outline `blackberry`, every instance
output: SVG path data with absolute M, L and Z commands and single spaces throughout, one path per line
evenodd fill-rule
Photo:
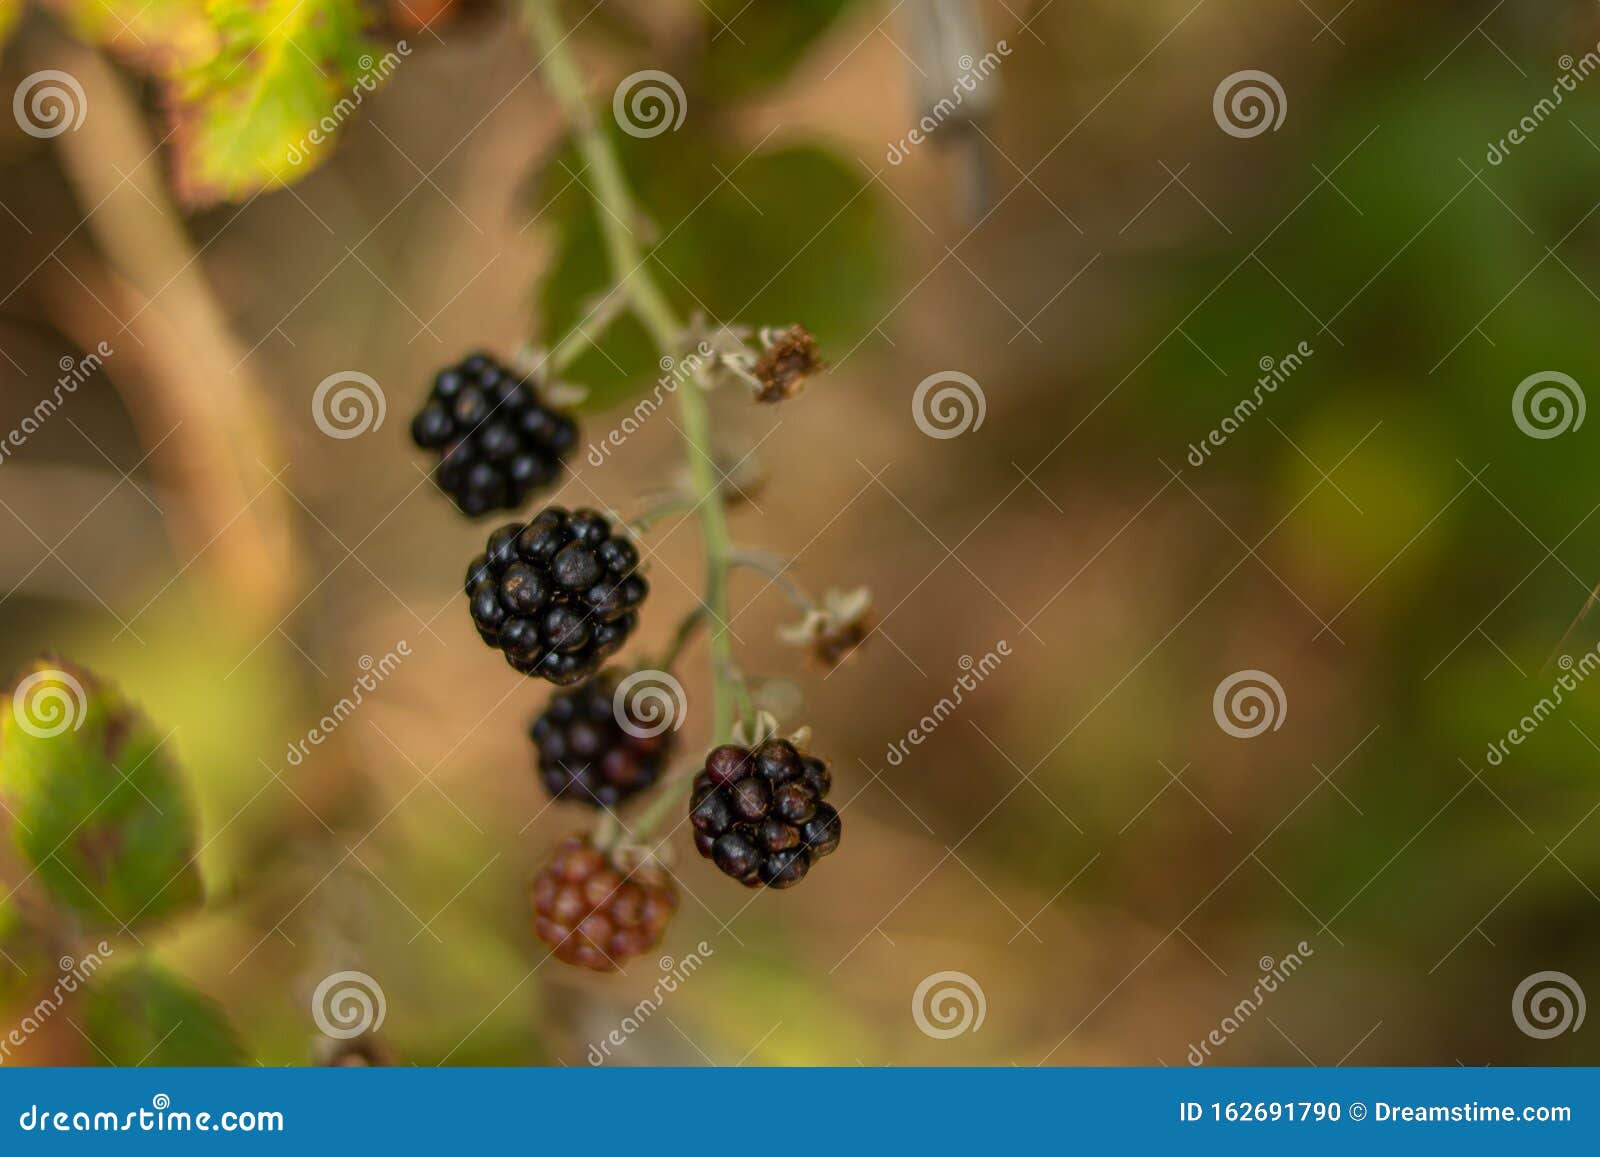
M 554 694 L 543 713 L 533 721 L 529 732 L 537 750 L 540 779 L 552 796 L 610 809 L 654 784 L 670 754 L 672 732 L 663 728 L 660 734 L 646 734 L 650 729 L 635 719 L 632 732 L 624 728 L 616 715 L 615 697 L 619 674 L 611 668 L 574 688 Z
M 826 762 L 798 752 L 791 742 L 772 738 L 753 750 L 733 744 L 714 748 L 694 781 L 690 812 L 697 850 L 724 873 L 751 887 L 787 888 L 801 881 L 816 860 L 836 850 L 842 833 L 839 812 L 823 801 L 832 783 Z
M 615 971 L 626 959 L 640 955 L 658 944 L 677 903 L 676 893 L 666 873 L 653 866 L 640 867 L 625 877 L 587 837 L 573 836 L 564 840 L 532 886 L 535 933 L 565 962 L 598 971 Z
M 597 511 L 582 509 L 571 512 L 552 505 L 526 524 L 510 523 L 491 533 L 484 553 L 470 563 L 466 581 L 471 616 L 483 641 L 502 650 L 511 666 L 523 674 L 538 675 L 558 685 L 571 685 L 594 673 L 605 658 L 618 650 L 637 625 L 636 611 L 648 593 L 646 581 L 636 573 L 639 552 L 627 538 L 613 532 L 609 521 Z
M 465 515 L 478 516 L 494 510 L 520 508 L 530 495 L 550 485 L 562 471 L 564 459 L 577 441 L 577 427 L 570 416 L 540 402 L 536 384 L 480 352 L 438 372 L 428 399 L 411 423 L 412 439 L 418 447 L 441 454 L 433 478 Z

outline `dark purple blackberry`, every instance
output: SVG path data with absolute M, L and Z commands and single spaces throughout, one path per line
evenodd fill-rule
M 649 591 L 645 581 L 637 572 L 639 552 L 625 536 L 613 533 L 608 519 L 593 510 L 568 511 L 552 505 L 525 524 L 507 523 L 490 534 L 485 553 L 472 561 L 465 581 L 471 616 L 483 641 L 502 650 L 513 669 L 563 685 L 574 684 L 594 673 L 605 658 L 619 650 L 636 625 L 636 611 Z
M 826 762 L 799 752 L 787 740 L 771 739 L 752 750 L 734 744 L 713 748 L 694 782 L 690 811 L 697 850 L 726 874 L 751 887 L 787 888 L 799 882 L 816 860 L 836 850 L 841 836 L 839 812 L 823 801 L 832 783 Z
M 520 508 L 530 495 L 550 485 L 560 475 L 565 457 L 577 440 L 577 426 L 567 414 L 541 403 L 534 380 L 521 376 L 484 354 L 475 354 L 437 374 L 427 401 L 412 421 L 411 432 L 416 446 L 441 454 L 433 475 L 440 488 L 450 495 L 463 513 L 473 517 L 495 510 Z
M 673 733 L 664 727 L 655 735 L 644 721 L 630 720 L 632 731 L 624 728 L 616 715 L 615 697 L 619 675 L 614 669 L 604 671 L 573 689 L 554 693 L 544 712 L 530 726 L 530 735 L 536 747 L 541 781 L 553 797 L 610 809 L 655 783 L 670 754 Z

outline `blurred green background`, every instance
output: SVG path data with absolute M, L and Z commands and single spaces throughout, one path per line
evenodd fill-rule
M 1180 1064 L 1302 940 L 1304 965 L 1212 1050 L 1214 1063 L 1592 1064 L 1594 1032 L 1534 1038 L 1511 1015 L 1518 983 L 1546 970 L 1600 993 L 1600 689 L 1582 686 L 1497 766 L 1485 755 L 1600 638 L 1600 617 L 1567 632 L 1600 576 L 1600 492 L 1591 421 L 1550 439 L 1526 436 L 1511 412 L 1517 384 L 1542 371 L 1600 383 L 1600 79 L 1582 79 L 1497 165 L 1486 156 L 1600 40 L 1593 3 L 1077 2 L 979 3 L 980 52 L 1008 43 L 977 124 L 944 123 L 900 165 L 884 158 L 922 113 L 914 4 L 715 2 L 566 8 L 598 106 L 636 69 L 667 69 L 688 94 L 681 130 L 624 144 L 658 274 L 682 306 L 745 325 L 809 323 L 833 368 L 800 399 L 770 411 L 728 391 L 716 411 L 730 461 L 753 450 L 765 480 L 732 516 L 739 542 L 793 556 L 808 588 L 871 586 L 881 628 L 838 672 L 810 670 L 775 635 L 794 613 L 757 578 L 738 578 L 732 626 L 746 671 L 794 683 L 845 810 L 843 848 L 793 892 L 755 895 L 733 886 L 674 838 L 684 901 L 660 954 L 711 946 L 705 965 L 614 1053 L 614 1063 Z M 549 691 L 512 673 L 473 636 L 458 583 L 484 536 L 430 487 L 405 428 L 435 369 L 480 346 L 504 353 L 558 336 L 605 286 L 584 183 L 513 10 L 467 3 L 391 13 L 375 38 L 408 37 L 413 51 L 303 181 L 202 208 L 174 201 L 161 91 L 145 73 L 83 47 L 43 9 L 28 12 L 0 59 L 5 91 L 51 66 L 83 82 L 90 115 L 54 140 L 0 130 L 0 427 L 15 429 L 71 359 L 108 340 L 115 353 L 0 470 L 0 636 L 8 669 L 51 650 L 112 679 L 170 739 L 196 788 L 205 908 L 141 935 L 151 955 L 227 1012 L 249 1057 L 276 1065 L 320 1058 L 311 992 L 336 969 L 368 972 L 387 996 L 381 1041 L 396 1063 L 577 1063 L 657 985 L 655 959 L 597 978 L 549 962 L 530 929 L 526 884 L 550 847 L 589 816 L 542 798 L 523 729 Z M 668 410 L 598 469 L 581 461 L 555 501 L 637 510 L 682 470 L 682 450 Z M 658 652 L 701 583 L 697 526 L 669 521 L 651 535 L 653 597 L 627 659 Z M 627 323 L 567 376 L 589 386 L 584 443 L 614 427 L 655 360 Z M 387 421 L 359 438 L 328 439 L 312 419 L 316 383 L 354 368 L 382 383 Z M 987 416 L 960 438 L 927 438 L 911 418 L 917 383 L 954 369 L 981 383 Z M 1285 690 L 1281 726 L 1244 741 L 1216 725 L 1212 692 L 1241 669 L 1269 671 Z M 1222 131 L 1211 98 L 1227 75 L 1269 71 L 1286 93 L 1283 125 L 1247 139 Z M 985 996 L 982 1027 L 943 1040 L 918 1029 L 912 994 L 938 971 L 964 972 Z M 402 639 L 413 655 L 298 767 L 286 750 Z M 1012 655 L 902 764 L 885 754 L 1000 639 Z M 34 1063 L 96 1063 L 87 1011 L 70 1002 L 17 1055 Z M 1186 458 L 1275 362 L 1303 344 L 1313 352 L 1200 467 Z M 708 743 L 704 643 L 689 653 L 687 752 Z M 49 966 L 11 977 L 0 1030 L 20 1019 L 54 978 Z M 22 902 L 37 885 L 15 857 L 0 872 Z

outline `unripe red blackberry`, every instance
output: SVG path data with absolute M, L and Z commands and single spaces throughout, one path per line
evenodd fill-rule
M 433 478 L 465 515 L 476 516 L 495 510 L 520 508 L 530 495 L 550 485 L 560 475 L 565 457 L 577 441 L 577 427 L 570 416 L 541 402 L 536 383 L 483 354 L 475 354 L 437 373 L 428 399 L 412 421 L 411 432 L 416 446 L 441 454 Z
M 542 782 L 553 797 L 610 809 L 655 783 L 670 755 L 673 733 L 663 728 L 655 735 L 637 719 L 630 720 L 632 730 L 625 728 L 616 710 L 630 711 L 630 703 L 616 704 L 618 672 L 610 668 L 574 688 L 554 693 L 545 709 L 530 726 Z
M 640 955 L 658 944 L 678 901 L 668 874 L 650 864 L 625 875 L 584 835 L 565 838 L 533 883 L 534 927 L 539 938 L 551 946 L 558 960 L 598 971 L 615 971 L 625 960 Z
M 594 673 L 605 658 L 619 650 L 636 625 L 636 610 L 649 592 L 645 580 L 636 573 L 639 551 L 598 512 L 582 509 L 572 512 L 552 505 L 526 524 L 510 523 L 493 531 L 484 552 L 469 565 L 466 586 L 471 616 L 483 641 L 502 650 L 513 669 L 563 685 L 573 684 Z
M 799 752 L 787 739 L 769 739 L 753 750 L 733 744 L 713 748 L 694 782 L 689 813 L 697 850 L 725 873 L 751 887 L 787 888 L 800 881 L 816 860 L 833 852 L 840 841 L 841 823 L 838 811 L 823 801 L 832 783 L 825 761 Z

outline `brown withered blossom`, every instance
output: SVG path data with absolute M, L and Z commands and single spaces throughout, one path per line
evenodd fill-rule
M 764 350 L 754 366 L 753 373 L 760 385 L 755 400 L 762 403 L 775 403 L 796 397 L 802 392 L 808 379 L 823 369 L 815 338 L 803 325 L 795 324 L 784 329 L 763 332 Z
M 846 592 L 830 589 L 823 597 L 822 604 L 811 608 L 800 622 L 781 630 L 781 639 L 792 645 L 805 647 L 816 662 L 828 669 L 835 668 L 852 654 L 865 640 L 872 630 L 875 622 L 869 592 L 865 587 Z

